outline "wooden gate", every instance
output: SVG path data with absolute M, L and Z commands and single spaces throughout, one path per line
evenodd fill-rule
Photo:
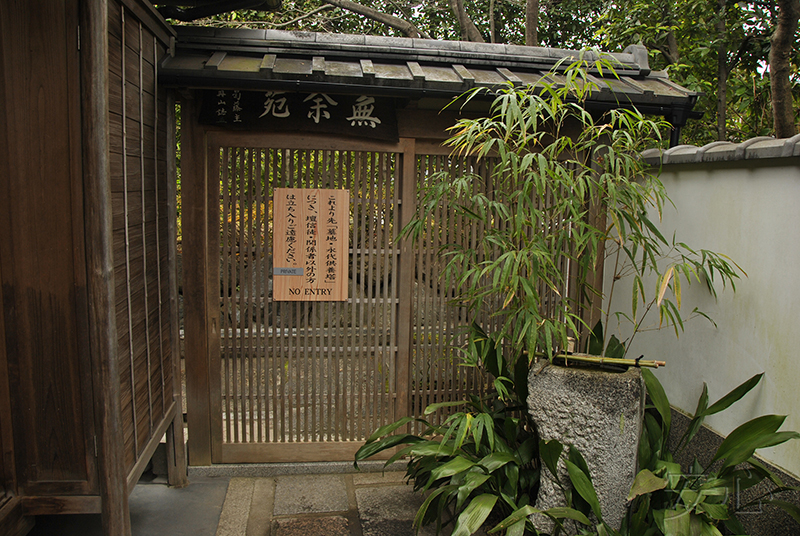
M 183 177 L 185 327 L 190 464 L 350 460 L 372 431 L 405 415 L 421 416 L 427 404 L 461 399 L 486 388 L 473 369 L 462 367 L 454 346 L 461 328 L 472 320 L 467 312 L 449 304 L 455 290 L 438 277 L 444 269 L 438 251 L 446 244 L 461 241 L 474 245 L 477 231 L 451 207 L 442 206 L 428 223 L 423 237 L 415 245 L 398 238 L 398 231 L 414 216 L 418 189 L 430 184 L 439 171 L 491 175 L 492 160 L 454 159 L 437 143 L 403 139 L 398 143 L 350 141 L 320 137 L 195 130 L 190 124 L 183 147 L 186 171 Z M 348 297 L 346 302 L 277 302 L 272 300 L 272 193 L 274 188 L 339 188 L 349 191 Z M 570 284 L 544 301 L 553 305 L 560 296 L 575 296 L 576 287 Z M 490 331 L 496 318 L 477 319 Z M 198 166 L 196 154 L 206 157 Z M 440 421 L 446 414 L 428 416 Z
M 397 326 L 411 326 L 397 317 L 410 314 L 400 310 L 399 246 L 396 238 L 401 222 L 402 155 L 400 146 L 320 141 L 313 150 L 305 139 L 292 143 L 290 138 L 265 136 L 255 146 L 252 135 L 245 141 L 235 134 L 216 133 L 209 136 L 208 153 L 209 184 L 218 185 L 217 201 L 209 210 L 218 211 L 216 241 L 209 249 L 220 252 L 220 261 L 209 269 L 209 280 L 219 282 L 218 326 L 209 342 L 211 375 L 212 463 L 349 459 L 375 428 L 393 421 L 408 406 L 408 351 L 399 351 L 399 342 L 408 347 L 408 335 L 401 337 Z M 279 187 L 346 189 L 350 196 L 348 301 L 344 302 L 278 302 L 272 300 L 272 190 Z

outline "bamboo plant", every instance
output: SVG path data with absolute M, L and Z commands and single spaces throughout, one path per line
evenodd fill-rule
M 470 172 L 467 164 L 433 177 L 420 199 L 417 217 L 402 230 L 405 236 L 418 239 L 434 231 L 439 206 L 455 209 L 465 223 L 462 233 L 472 235 L 471 242 L 445 245 L 440 252 L 446 261 L 443 276 L 455 291 L 453 302 L 470 310 L 476 320 L 468 328 L 467 343 L 462 349 L 463 362 L 489 377 L 492 388 L 488 395 L 428 406 L 426 416 L 445 405 L 462 407 L 442 424 L 407 417 L 377 430 L 355 456 L 357 462 L 389 448 L 402 447 L 389 462 L 407 456 L 407 474 L 418 490 L 431 492 L 418 513 L 416 525 L 453 521 L 453 536 L 471 535 L 492 515 L 500 519 L 531 508 L 535 501 L 539 472 L 535 432 L 526 411 L 528 369 L 537 354 L 553 359 L 567 351 L 570 340 L 583 334 L 599 360 L 623 357 L 624 345 L 614 337 L 603 337 L 600 324 L 592 331 L 586 321 L 593 306 L 610 298 L 593 278 L 599 266 L 611 258 L 614 269 L 609 294 L 618 289 L 626 275 L 633 285 L 632 311 L 619 317 L 632 320 L 635 334 L 650 311 L 658 311 L 660 322 L 682 330 L 685 318 L 680 311 L 682 285 L 701 280 L 713 293 L 715 282 L 733 286 L 740 270 L 726 256 L 692 248 L 663 236 L 655 223 L 669 199 L 658 177 L 639 157 L 640 152 L 660 143 L 664 123 L 648 119 L 635 110 L 622 107 L 600 114 L 586 111 L 586 100 L 601 89 L 590 74 L 614 78 L 613 68 L 606 60 L 590 65 L 580 59 L 571 65 L 560 65 L 531 88 L 506 87 L 498 91 L 486 118 L 459 120 L 447 141 L 453 162 L 490 160 L 495 163 L 487 177 Z M 559 525 L 577 514 L 572 509 L 552 509 L 545 513 Z M 531 525 L 523 517 L 504 527 L 508 534 L 522 534 Z M 494 316 L 497 330 L 486 330 L 477 319 Z M 415 419 L 422 433 L 397 433 Z M 477 90 L 463 97 L 467 102 L 480 96 Z M 646 283 L 652 276 L 657 283 L 649 293 Z

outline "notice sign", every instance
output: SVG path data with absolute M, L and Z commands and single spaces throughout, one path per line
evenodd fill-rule
M 273 300 L 278 301 L 347 301 L 348 287 L 349 191 L 332 189 L 275 188 L 273 203 Z

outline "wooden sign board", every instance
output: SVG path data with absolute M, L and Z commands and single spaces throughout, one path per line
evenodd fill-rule
M 348 292 L 349 191 L 332 189 L 275 188 L 273 202 L 273 301 L 346 301 Z

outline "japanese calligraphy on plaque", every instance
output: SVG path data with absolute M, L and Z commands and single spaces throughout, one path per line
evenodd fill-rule
M 361 95 L 331 95 L 324 93 L 298 93 L 282 91 L 205 90 L 203 96 L 199 120 L 203 124 L 235 129 L 263 129 L 273 131 L 295 131 L 329 133 L 394 141 L 399 138 L 394 104 L 391 99 Z
M 276 188 L 273 194 L 273 300 L 278 301 L 346 301 L 348 289 L 349 192 L 345 190 L 324 189 Z

